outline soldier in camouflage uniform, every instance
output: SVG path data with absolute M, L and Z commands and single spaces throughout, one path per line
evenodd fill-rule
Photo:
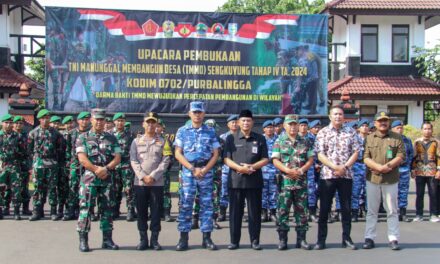
M 90 112 L 82 112 L 78 114 L 77 119 L 78 127 L 70 130 L 67 136 L 66 149 L 66 156 L 69 158 L 67 164 L 69 167 L 69 190 L 67 202 L 67 213 L 63 216 L 63 221 L 67 221 L 77 219 L 79 215 L 79 186 L 80 178 L 84 170 L 83 166 L 79 162 L 78 157 L 76 154 L 76 149 L 75 144 L 80 135 L 87 132 L 90 124 Z M 98 219 L 95 219 L 95 215 L 92 208 L 91 211 L 91 215 L 92 221 Z
M 44 205 L 47 196 L 51 207 L 50 213 L 52 221 L 57 219 L 57 212 L 56 208 L 57 204 L 58 165 L 58 164 L 64 160 L 63 140 L 62 135 L 53 128 L 49 126 L 50 114 L 48 110 L 43 109 L 38 112 L 37 117 L 41 125 L 30 131 L 28 139 L 28 149 L 32 156 L 32 172 L 35 189 L 33 196 L 33 213 L 29 220 L 32 221 L 40 220 L 44 215 Z
M 114 129 L 115 125 L 113 122 L 111 117 L 106 117 L 105 122 L 105 126 L 104 130 L 109 133 L 112 133 Z
M 7 187 L 9 187 L 11 191 L 11 198 L 14 209 L 14 220 L 21 220 L 20 213 L 20 205 L 22 201 L 21 197 L 22 185 L 20 175 L 20 161 L 25 152 L 25 143 L 18 133 L 12 130 L 13 126 L 13 115 L 7 114 L 1 118 L 2 124 L 2 129 L 0 132 L 0 219 L 3 219 L 1 207 L 4 205 L 4 197 Z
M 115 136 L 122 151 L 121 156 L 121 162 L 116 168 L 112 184 L 114 195 L 116 198 L 116 203 L 113 209 L 113 218 L 116 219 L 120 216 L 120 206 L 122 199 L 122 191 L 126 194 L 127 215 L 126 220 L 130 222 L 134 221 L 135 213 L 135 203 L 133 195 L 133 186 L 134 174 L 130 165 L 130 159 L 129 155 L 130 149 L 133 139 L 133 137 L 130 132 L 125 129 L 126 118 L 124 113 L 116 113 L 113 117 L 113 122 L 115 123 L 115 127 L 113 131 L 113 135 Z
M 188 234 L 191 229 L 191 217 L 194 200 L 197 190 L 200 194 L 201 216 L 201 226 L 200 228 L 203 233 L 203 241 L 202 246 L 211 250 L 218 249 L 211 239 L 211 234 L 213 227 L 213 205 L 212 201 L 213 185 L 213 168 L 218 158 L 220 145 L 218 141 L 214 130 L 203 124 L 204 112 L 203 102 L 191 102 L 189 116 L 193 122 L 178 129 L 174 143 L 176 159 L 182 164 L 182 199 L 179 214 L 179 220 L 178 229 L 180 232 L 180 239 L 175 250 L 182 251 L 188 249 Z
M 309 221 L 318 222 L 318 219 L 316 214 L 317 204 L 317 179 L 316 175 L 319 174 L 319 162 L 315 154 L 314 157 L 314 161 L 312 165 L 307 172 L 308 197 Z M 310 141 L 311 146 L 313 147 L 317 134 L 321 128 L 321 124 L 319 120 L 314 120 L 309 123 L 309 131 L 305 137 Z
M 26 150 L 20 157 L 20 169 L 21 189 L 22 187 L 21 195 L 23 207 L 22 215 L 31 215 L 31 211 L 29 209 L 30 198 L 29 187 L 29 171 L 31 167 L 31 163 L 29 158 L 29 154 Z M 24 118 L 21 116 L 15 116 L 13 120 L 14 126 L 13 128 L 15 132 L 17 132 L 22 139 L 23 142 L 27 142 L 28 134 L 23 130 L 24 124 Z
M 286 132 L 277 139 L 272 150 L 272 157 L 274 165 L 280 170 L 284 178 L 281 192 L 279 196 L 279 225 L 278 232 L 280 241 L 278 247 L 279 251 L 287 249 L 287 240 L 289 229 L 289 214 L 290 208 L 293 203 L 294 209 L 294 215 L 296 223 L 297 238 L 296 247 L 310 251 L 311 247 L 306 241 L 306 232 L 308 229 L 308 218 L 307 181 L 307 170 L 313 165 L 313 149 L 308 140 L 298 134 L 298 119 L 296 115 L 286 115 L 284 125 Z
M 100 221 L 100 228 L 103 233 L 103 239 L 102 248 L 116 250 L 120 248 L 112 241 L 113 220 L 112 217 L 112 208 L 114 205 L 114 197 L 111 197 L 112 189 L 111 185 L 114 172 L 121 159 L 121 150 L 116 138 L 112 135 L 104 131 L 105 115 L 105 110 L 101 109 L 92 109 L 92 129 L 80 135 L 76 141 L 75 146 L 79 161 L 86 171 L 81 175 L 79 196 L 80 200 L 80 213 L 77 228 L 80 238 L 80 242 L 79 251 L 84 252 L 89 252 L 88 235 L 91 225 L 91 219 L 90 210 L 92 206 L 92 199 L 97 198 L 99 210 L 102 213 Z

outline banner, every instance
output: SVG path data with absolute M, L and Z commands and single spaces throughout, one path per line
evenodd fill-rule
M 205 102 L 207 113 L 216 114 L 238 113 L 241 109 L 250 109 L 256 114 L 327 114 L 327 32 L 328 16 L 322 15 L 249 14 L 182 12 L 133 11 L 46 7 L 46 107 L 52 111 L 77 112 L 97 107 L 104 108 L 111 112 L 142 113 L 153 111 L 161 113 L 186 113 L 189 108 L 189 102 L 197 100 Z

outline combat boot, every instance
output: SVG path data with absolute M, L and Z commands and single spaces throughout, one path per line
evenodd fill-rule
M 104 231 L 103 233 L 103 237 L 102 248 L 105 249 L 118 250 L 119 248 L 119 246 L 114 243 L 112 239 L 112 232 L 111 230 L 109 231 Z
M 14 206 L 14 220 L 22 220 L 21 216 L 20 215 L 20 207 L 19 205 L 17 206 L 18 205 Z
M 31 216 L 29 219 L 29 221 L 36 221 L 41 219 L 42 218 L 41 211 L 41 206 L 39 207 L 34 208 Z
M 211 232 L 204 232 L 203 235 L 202 247 L 211 250 L 217 250 L 217 246 L 215 245 L 211 239 Z
M 352 209 L 352 216 L 351 221 L 354 222 L 358 222 L 358 218 L 359 210 L 357 209 Z
M 186 251 L 188 248 L 188 232 L 181 232 L 180 234 L 180 238 L 178 243 L 176 247 L 176 251 Z
M 8 202 L 7 204 L 3 209 L 3 216 L 9 216 L 10 214 L 10 206 Z
M 301 248 L 305 250 L 310 250 L 312 249 L 311 245 L 308 244 L 306 240 L 306 231 L 304 230 L 299 230 L 301 231 L 297 231 L 297 235 L 296 248 Z
M 213 227 L 217 230 L 223 229 L 222 228 L 219 224 L 217 219 L 219 218 L 216 216 L 214 216 L 213 219 Z
M 199 227 L 199 216 L 198 214 L 194 214 L 192 218 L 192 222 L 191 229 L 198 229 Z
M 134 208 L 132 207 L 133 208 L 129 208 L 127 213 L 126 220 L 128 222 L 133 222 L 135 220 L 134 217 Z
M 288 232 L 284 230 L 278 230 L 279 238 L 278 250 L 285 250 L 289 247 L 287 247 L 288 236 Z
M 64 214 L 64 204 L 60 204 L 58 208 L 57 216 L 57 220 L 61 220 L 63 218 Z
M 139 231 L 140 239 L 140 241 L 136 248 L 138 250 L 146 250 L 148 247 L 148 238 L 147 231 Z
M 56 206 L 51 206 L 50 212 L 50 216 L 52 221 L 57 221 L 59 220 L 57 214 L 57 210 Z
M 25 201 L 27 202 L 23 202 L 23 207 L 22 214 L 27 216 L 32 215 L 32 213 L 29 209 L 29 201 Z
M 157 251 L 162 249 L 162 248 L 158 241 L 159 233 L 158 231 L 153 231 L 151 234 L 151 248 Z
M 309 207 L 309 222 L 312 222 L 317 223 L 318 221 L 318 217 L 316 215 L 316 207 Z
M 269 220 L 268 212 L 267 209 L 262 209 L 261 221 L 264 222 L 268 222 Z
M 166 208 L 165 210 L 164 208 L 164 221 L 167 222 L 174 222 L 175 220 L 172 216 L 171 218 L 170 208 Z
M 270 221 L 274 222 L 278 227 L 278 221 L 276 209 L 270 209 Z
M 64 215 L 62 219 L 63 221 L 67 221 L 74 220 L 75 218 L 75 216 L 74 209 L 69 207 Z
M 79 232 L 79 241 L 80 239 L 79 250 L 82 252 L 89 252 L 90 250 L 88 243 L 88 233 L 86 232 Z
M 402 207 L 401 209 L 400 207 L 399 214 L 399 221 L 408 222 L 412 221 L 407 217 L 406 212 L 406 208 Z
M 227 208 L 225 207 L 220 207 L 220 213 L 218 218 L 218 222 L 221 222 L 226 221 L 226 212 Z

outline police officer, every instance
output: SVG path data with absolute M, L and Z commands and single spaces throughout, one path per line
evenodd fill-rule
M 20 161 L 20 175 L 22 186 L 21 196 L 22 200 L 23 207 L 22 214 L 25 215 L 30 215 L 33 213 L 29 209 L 30 198 L 31 198 L 29 191 L 29 171 L 31 167 L 29 160 L 29 154 L 26 150 L 21 156 Z M 27 143 L 28 135 L 23 129 L 24 125 L 24 119 L 22 116 L 16 115 L 13 120 L 14 125 L 13 126 L 13 130 L 18 133 L 21 138 L 23 142 Z
M 116 219 L 119 217 L 120 211 L 120 206 L 122 199 L 122 192 L 123 190 L 126 196 L 127 214 L 126 220 L 130 222 L 134 221 L 135 213 L 135 206 L 133 194 L 133 186 L 134 174 L 131 168 L 130 164 L 130 160 L 129 153 L 133 138 L 130 132 L 125 129 L 126 118 L 124 113 L 117 113 L 113 116 L 113 120 L 115 127 L 113 131 L 113 135 L 115 136 L 122 151 L 121 156 L 121 162 L 116 168 L 114 176 L 112 185 L 114 194 L 116 199 L 116 202 L 113 213 L 113 218 Z
M 269 163 L 266 140 L 263 136 L 252 131 L 253 123 L 253 116 L 251 110 L 242 110 L 239 116 L 239 120 L 240 132 L 229 135 L 226 140 L 224 154 L 224 161 L 231 169 L 228 180 L 229 193 L 230 199 L 230 238 L 231 242 L 227 249 L 233 250 L 238 249 L 241 236 L 241 228 L 244 211 L 244 206 L 245 198 L 247 204 L 249 224 L 249 230 L 251 245 L 254 250 L 262 250 L 259 242 L 261 227 L 261 207 L 263 180 L 261 168 Z
M 21 196 L 22 190 L 22 185 L 20 175 L 20 163 L 21 157 L 25 152 L 25 143 L 22 137 L 12 129 L 13 127 L 13 115 L 7 114 L 1 117 L 2 124 L 2 128 L 0 132 L 0 207 L 4 204 L 4 195 L 7 188 L 9 187 L 11 191 L 11 198 L 14 209 L 14 220 L 21 220 L 20 213 L 20 207 L 22 200 Z M 0 219 L 3 219 L 2 210 L 0 209 Z
M 202 246 L 211 250 L 218 249 L 211 239 L 211 234 L 213 227 L 213 204 L 212 200 L 213 186 L 213 173 L 212 169 L 217 161 L 219 154 L 220 145 L 217 139 L 214 129 L 203 124 L 203 119 L 205 115 L 204 107 L 202 102 L 191 102 L 189 114 L 192 123 L 182 127 L 177 131 L 176 138 L 174 142 L 175 150 L 175 157 L 182 166 L 182 190 L 178 229 L 180 232 L 180 239 L 176 247 L 177 251 L 188 250 L 188 233 L 191 229 L 191 219 L 192 209 L 196 192 L 200 193 L 200 212 L 201 224 L 200 229 L 203 233 L 203 241 Z
M 76 151 L 80 164 L 84 167 L 85 171 L 81 176 L 79 193 L 80 203 L 80 213 L 78 221 L 77 229 L 80 239 L 79 251 L 84 252 L 89 252 L 88 235 L 91 225 L 91 219 L 90 210 L 92 206 L 91 200 L 97 198 L 99 211 L 102 213 L 100 221 L 100 228 L 103 233 L 103 237 L 102 248 L 116 250 L 120 248 L 115 244 L 112 239 L 113 222 L 112 215 L 112 206 L 114 206 L 114 198 L 110 197 L 112 178 L 114 171 L 121 160 L 121 150 L 116 138 L 109 133 L 104 131 L 105 115 L 105 110 L 101 109 L 92 109 L 92 116 L 91 121 L 92 125 L 92 129 L 80 135 L 76 141 Z
M 32 156 L 33 179 L 35 188 L 33 195 L 33 207 L 34 205 L 32 216 L 28 219 L 31 221 L 39 220 L 44 217 L 44 204 L 47 196 L 51 207 L 50 211 L 51 219 L 53 220 L 57 220 L 57 196 L 58 172 L 58 164 L 64 160 L 63 140 L 62 135 L 53 128 L 49 126 L 50 116 L 50 112 L 44 108 L 38 112 L 37 117 L 40 123 L 41 124 L 31 131 L 30 131 L 28 139 L 28 149 Z
M 66 152 L 69 153 L 70 160 L 68 160 L 69 168 L 69 189 L 67 203 L 67 213 L 63 216 L 63 221 L 73 220 L 78 218 L 79 214 L 79 186 L 80 178 L 83 172 L 83 167 L 79 162 L 78 157 L 76 153 L 76 141 L 80 135 L 88 131 L 90 124 L 90 112 L 80 112 L 77 116 L 77 120 L 78 126 L 70 131 L 67 138 L 66 145 Z M 91 211 L 93 221 L 94 215 L 93 210 Z
M 168 167 L 172 154 L 172 150 L 169 141 L 165 140 L 161 135 L 156 133 L 156 127 L 158 124 L 158 114 L 151 112 L 145 115 L 143 125 L 145 131 L 144 135 L 140 135 L 132 142 L 130 150 L 130 161 L 135 174 L 134 183 L 134 191 L 136 194 L 136 203 L 138 214 L 138 227 L 140 238 L 140 242 L 136 250 L 146 250 L 149 246 L 147 232 L 148 226 L 147 222 L 148 214 L 148 208 L 151 209 L 151 223 L 150 227 L 151 233 L 151 248 L 158 250 L 162 249 L 157 240 L 161 229 L 160 222 L 160 215 L 162 210 L 163 200 L 163 196 L 164 172 Z
M 282 189 L 279 198 L 279 226 L 278 231 L 280 240 L 278 249 L 283 250 L 287 249 L 287 245 L 289 226 L 289 216 L 290 208 L 293 203 L 294 209 L 294 215 L 296 222 L 297 240 L 296 247 L 310 251 L 311 247 L 306 241 L 306 231 L 308 230 L 307 209 L 307 177 L 306 173 L 313 163 L 313 150 L 310 141 L 298 134 L 298 119 L 296 115 L 286 115 L 284 122 L 284 127 L 286 132 L 277 139 L 273 147 L 272 153 L 273 164 L 280 170 L 283 177 Z
M 316 213 L 317 203 L 317 182 L 319 179 L 319 173 L 320 165 L 318 159 L 314 154 L 314 161 L 312 165 L 307 172 L 307 179 L 308 199 L 309 221 L 317 222 L 318 220 Z M 306 137 L 310 142 L 312 150 L 315 141 L 316 136 L 321 128 L 321 124 L 320 120 L 314 120 L 309 123 L 309 131 L 306 136 Z
M 406 215 L 406 208 L 408 204 L 408 195 L 410 178 L 411 166 L 412 160 L 414 156 L 414 151 L 412 141 L 407 137 L 403 135 L 403 121 L 397 120 L 392 123 L 391 127 L 392 131 L 401 135 L 405 146 L 406 157 L 405 161 L 399 166 L 399 175 L 400 173 L 398 188 L 398 195 L 399 217 L 399 221 L 409 222 L 410 220 Z
M 222 172 L 221 181 L 222 183 L 220 201 L 220 214 L 218 219 L 219 223 L 226 220 L 226 213 L 229 202 L 228 189 L 228 183 L 229 167 L 223 163 L 222 168 Z M 237 121 L 238 119 L 238 115 L 232 114 L 234 115 L 230 115 L 227 119 L 227 126 L 229 130 L 225 133 L 219 136 L 223 143 L 226 141 L 226 137 L 231 134 L 236 133 L 238 129 Z
M 276 179 L 277 169 L 272 162 L 268 162 L 270 163 L 262 168 L 263 178 L 262 205 L 262 222 L 266 222 L 270 220 L 277 224 L 277 213 L 276 211 L 277 207 L 278 193 Z M 268 156 L 270 157 L 272 153 L 272 149 L 277 138 L 274 133 L 274 126 L 272 120 L 266 120 L 263 124 L 263 130 L 266 141 L 268 152 Z

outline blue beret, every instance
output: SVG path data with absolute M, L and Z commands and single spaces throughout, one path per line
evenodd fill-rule
M 374 122 L 370 122 L 369 124 L 369 128 L 372 129 L 375 127 Z
M 321 124 L 320 120 L 314 120 L 310 122 L 309 125 L 310 128 L 313 128 L 317 126 L 321 126 Z
M 274 125 L 273 120 L 266 120 L 263 124 L 262 128 L 263 127 L 264 128 L 269 126 L 273 126 Z
M 234 114 L 232 115 L 231 115 L 227 118 L 227 122 L 234 121 L 234 120 L 238 120 L 238 115 Z
M 400 120 L 396 120 L 392 123 L 391 128 L 393 128 L 399 126 L 403 126 L 403 122 Z
M 365 124 L 369 125 L 369 121 L 366 119 L 361 119 L 361 120 L 357 122 L 357 126 L 360 127 Z
M 283 124 L 283 119 L 278 117 L 274 119 L 273 122 L 274 125 L 278 125 Z
M 301 119 L 300 118 L 298 123 L 301 124 L 307 124 L 308 126 L 309 121 L 308 123 L 308 119 L 304 118 Z

